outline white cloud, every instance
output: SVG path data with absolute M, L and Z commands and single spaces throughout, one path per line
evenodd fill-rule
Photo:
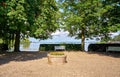
M 67 35 L 66 36 L 70 33 L 67 31 L 61 31 L 57 30 L 56 32 L 51 34 L 51 35 L 56 36 L 58 36 L 65 35 L 63 36 Z

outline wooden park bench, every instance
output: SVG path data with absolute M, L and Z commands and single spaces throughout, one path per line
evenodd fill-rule
M 106 52 L 111 51 L 118 51 L 116 52 L 120 51 L 120 47 L 114 46 L 108 46 L 106 50 Z
M 54 49 L 55 51 L 60 50 L 65 50 L 65 46 L 55 46 Z

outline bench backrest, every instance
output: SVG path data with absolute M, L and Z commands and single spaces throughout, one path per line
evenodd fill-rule
M 55 46 L 54 49 L 57 50 L 65 50 L 65 46 Z

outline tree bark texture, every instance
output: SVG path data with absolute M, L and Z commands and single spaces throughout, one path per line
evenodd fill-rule
M 82 28 L 81 37 L 82 38 L 81 43 L 81 50 L 84 51 L 86 50 L 84 50 L 85 42 L 85 32 L 84 28 Z
M 19 50 L 20 44 L 20 30 L 17 30 L 15 34 L 16 34 L 15 39 L 14 52 L 20 52 L 20 48 Z

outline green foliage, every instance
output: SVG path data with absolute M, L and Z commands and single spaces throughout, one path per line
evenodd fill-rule
M 109 38 L 108 33 L 111 32 L 112 32 L 116 31 L 120 29 L 120 4 L 119 0 L 60 0 L 60 4 L 62 4 L 61 8 L 64 10 L 63 13 L 63 18 L 62 16 L 64 23 L 65 27 L 64 29 L 69 31 L 70 35 L 72 36 L 76 36 L 76 38 L 82 38 L 82 47 L 84 44 L 84 39 L 87 37 L 93 37 L 95 35 L 102 36 L 106 42 Z M 83 46 L 82 48 L 84 48 Z
M 100 21 L 99 26 L 100 24 L 100 29 L 98 31 L 100 34 L 100 36 L 104 36 L 106 40 L 109 39 L 108 34 L 110 32 L 115 32 L 119 30 L 120 30 L 120 24 L 119 26 L 120 22 L 119 18 L 120 16 L 120 10 L 117 9 L 120 9 L 119 2 L 119 0 L 115 1 L 117 0 L 106 0 L 102 1 L 102 6 L 101 11 L 104 10 L 106 10 L 101 13 L 101 15 L 100 19 L 101 17 Z
M 88 47 L 88 51 L 93 51 L 102 52 L 106 52 L 107 47 L 111 45 L 107 44 L 101 43 L 103 44 L 90 44 Z M 114 44 L 113 46 L 115 46 Z
M 4 42 L 2 41 L 4 40 L 0 39 L 0 44 Z
M 28 48 L 30 46 L 30 42 L 28 38 L 23 39 L 21 41 L 21 45 L 23 45 L 23 48 Z
M 108 47 L 119 47 L 120 45 L 119 43 L 105 43 L 101 44 L 90 44 L 88 47 L 88 51 L 95 51 L 100 52 L 104 52 L 108 51 L 108 49 L 107 51 Z
M 112 39 L 109 41 L 120 41 L 120 35 L 116 36 Z
M 65 24 L 64 23 L 65 27 L 65 30 L 68 30 L 70 34 L 70 36 L 77 36 L 75 37 L 79 39 L 80 37 L 82 40 L 82 44 L 81 46 L 83 47 L 81 47 L 84 52 L 84 42 L 86 37 L 93 37 L 91 36 L 99 34 L 96 32 L 99 28 L 98 29 L 99 24 L 98 26 L 100 14 L 100 10 L 99 10 L 102 5 L 102 3 L 98 0 L 74 0 L 70 1 L 72 0 L 62 0 L 64 1 L 60 4 L 64 5 L 62 7 L 64 10 L 63 16 L 63 20 Z
M 50 34 L 60 27 L 59 25 L 64 25 L 62 28 L 69 31 L 71 36 L 75 36 L 78 38 L 82 38 L 82 43 L 84 43 L 84 39 L 87 37 L 91 37 L 95 35 L 98 35 L 104 37 L 108 39 L 108 33 L 111 32 L 116 31 L 120 29 L 120 4 L 119 0 L 59 0 L 57 4 L 56 1 L 57 0 L 0 0 L 0 38 L 2 38 L 5 43 L 9 44 L 12 41 L 10 40 L 15 40 L 15 45 L 16 47 L 17 45 L 16 44 L 19 44 L 20 38 L 20 34 L 21 34 L 34 37 L 36 38 L 45 39 L 52 36 Z M 58 8 L 61 6 L 62 12 L 60 12 Z M 19 39 L 17 39 L 17 37 L 18 35 Z M 80 45 L 83 46 L 83 45 L 84 44 Z M 28 32 L 29 30 L 29 34 Z
M 106 44 L 106 42 L 104 41 L 100 41 L 102 42 L 98 42 L 95 44 Z
M 21 44 L 26 43 L 30 43 L 29 39 L 27 38 L 23 38 L 25 39 L 21 39 Z
M 40 44 L 39 50 L 42 51 L 53 51 L 55 46 L 63 46 L 64 45 L 65 46 L 65 50 L 70 51 L 74 50 L 77 51 L 81 50 L 80 44 Z
M 89 0 L 83 1 L 79 1 L 73 0 L 71 3 L 70 0 L 66 0 L 62 3 L 65 8 L 64 9 L 65 12 L 64 13 L 63 21 L 65 21 L 66 29 L 67 30 L 69 31 L 71 36 L 76 36 L 77 38 L 81 38 L 81 32 L 82 28 L 84 28 L 85 34 L 85 36 L 91 36 L 88 34 L 93 34 L 94 36 L 95 30 L 96 28 L 97 30 L 97 21 L 100 14 L 98 12 L 100 11 L 98 10 L 101 6 L 101 4 L 99 0 L 91 0 L 93 1 Z
M 36 2 L 32 1 L 31 2 L 27 1 L 29 2 L 29 6 L 27 6 L 31 8 L 28 9 L 27 7 L 26 10 L 31 11 L 34 13 L 34 16 L 31 16 L 33 15 L 32 13 L 30 14 L 30 12 L 28 12 L 28 15 L 32 15 L 30 16 L 33 18 L 29 19 L 27 20 L 29 20 L 30 24 L 32 24 L 31 28 L 32 27 L 31 29 L 30 27 L 31 31 L 30 35 L 35 37 L 36 38 L 45 39 L 51 36 L 50 35 L 50 34 L 55 31 L 56 31 L 56 30 L 58 27 L 59 26 L 57 22 L 57 13 L 58 9 L 56 5 L 56 2 L 54 0 L 48 1 L 40 0 L 42 1 L 38 0 Z M 33 7 L 33 5 L 35 6 L 37 7 Z M 33 23 L 30 22 L 35 22 Z
M 46 39 L 46 38 L 50 37 L 50 34 L 55 31 L 59 26 L 57 22 L 58 18 L 57 14 L 58 8 L 55 0 L 37 0 L 0 0 L 0 31 L 0 38 L 1 38 L 6 41 L 7 44 L 9 44 L 11 40 L 15 40 L 15 45 L 18 49 L 20 38 L 20 34 L 22 34 L 24 36 L 30 36 L 42 39 Z
M 21 0 L 17 1 L 15 0 L 11 0 L 5 3 L 9 4 L 7 5 L 7 9 L 9 9 L 7 13 L 8 18 L 10 26 L 9 25 L 10 29 L 16 30 L 19 29 L 20 30 L 24 30 L 24 32 L 26 28 L 25 23 L 27 20 L 26 16 L 27 18 L 27 16 L 25 12 L 24 3 L 25 5 L 25 0 Z

